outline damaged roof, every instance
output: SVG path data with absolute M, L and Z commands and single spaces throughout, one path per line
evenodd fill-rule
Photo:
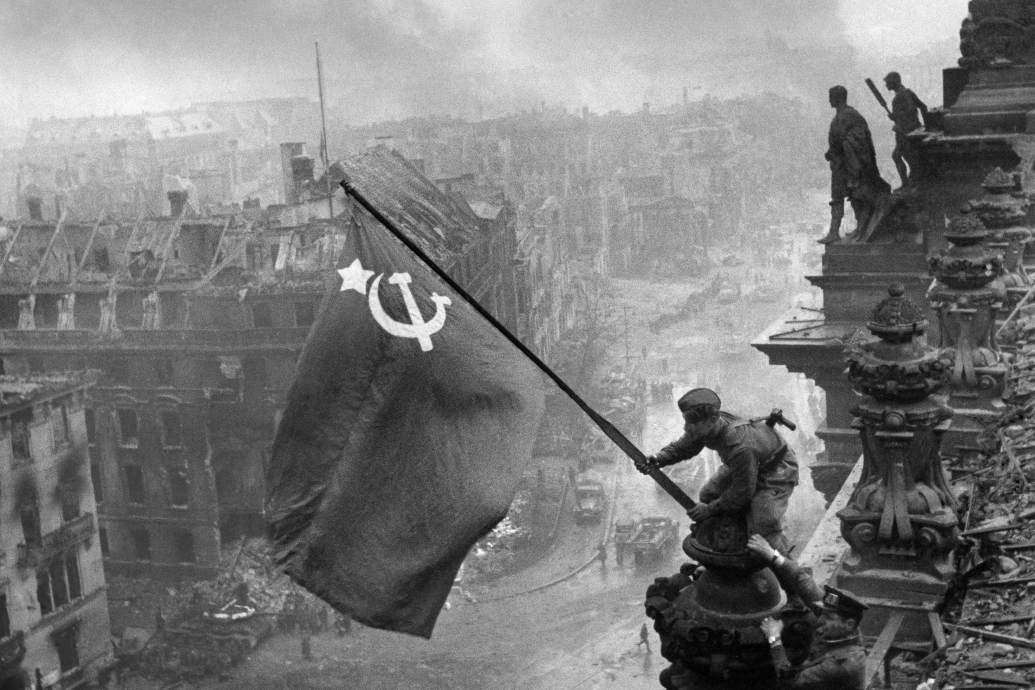
M 442 191 L 401 155 L 383 146 L 379 146 L 342 161 L 346 172 L 357 188 L 377 209 L 393 222 L 425 251 L 430 258 L 444 268 L 448 267 L 467 245 L 480 239 L 481 233 L 470 207 Z

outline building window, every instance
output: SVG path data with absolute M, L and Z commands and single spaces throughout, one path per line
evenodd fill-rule
M 47 569 L 37 570 L 37 601 L 39 605 L 40 613 L 41 617 L 50 614 L 54 609 L 53 601 L 51 597 L 50 578 Z
M 96 429 L 96 417 L 93 409 L 85 409 L 85 421 L 88 444 L 93 445 L 97 444 Z
M 80 516 L 81 506 L 78 492 L 70 490 L 66 490 L 62 492 L 61 501 L 62 521 L 69 522 Z
M 172 387 L 174 384 L 174 368 L 172 358 L 158 358 L 155 363 L 155 376 L 157 385 L 161 387 Z
M 41 535 L 40 516 L 37 502 L 33 499 L 24 501 L 21 506 L 19 511 L 22 530 L 26 545 L 38 545 L 42 540 Z
M 271 312 L 268 304 L 262 303 L 252 304 L 251 310 L 252 314 L 252 322 L 253 328 L 273 328 Z
M 62 674 L 67 673 L 79 667 L 78 636 L 78 625 L 73 624 L 52 634 L 52 640 L 58 654 L 59 664 L 60 670 Z
M 160 414 L 162 426 L 162 444 L 164 448 L 178 448 L 182 447 L 181 417 L 178 411 L 172 410 L 162 410 Z
M 68 412 L 65 404 L 59 403 L 51 407 L 51 425 L 53 433 L 53 447 L 55 450 L 69 443 L 70 439 L 69 431 Z
M 10 619 L 7 604 L 7 597 L 6 593 L 0 593 L 0 639 L 8 637 L 11 635 Z
M 172 470 L 167 470 L 167 474 L 170 494 L 170 504 L 175 507 L 187 507 L 189 503 L 189 485 L 184 470 L 176 469 Z
M 59 556 L 37 571 L 37 597 L 42 617 L 73 601 L 82 598 L 83 594 L 77 556 L 73 550 L 62 556 Z
M 151 542 L 149 532 L 145 529 L 134 529 L 129 531 L 134 544 L 135 556 L 137 560 L 144 561 L 152 561 Z
M 12 450 L 15 460 L 27 460 L 31 459 L 31 453 L 30 434 L 29 430 L 32 420 L 32 408 L 19 411 L 11 415 L 11 434 Z
M 94 460 L 91 457 L 90 467 L 91 477 L 95 502 L 98 505 L 102 504 L 104 500 L 104 494 L 100 464 L 99 462 Z
M 315 320 L 316 304 L 310 300 L 305 302 L 295 302 L 295 325 L 299 328 L 310 328 Z
M 139 444 L 139 433 L 138 418 L 136 410 L 125 408 L 117 409 L 117 413 L 119 432 L 120 436 L 119 441 L 121 446 L 136 448 Z
M 110 546 L 107 531 L 105 527 L 98 527 L 98 534 L 102 556 L 110 556 Z
M 183 531 L 174 533 L 174 545 L 177 561 L 181 563 L 195 563 L 196 559 L 193 536 L 190 532 Z
M 146 499 L 143 472 L 141 466 L 134 464 L 125 464 L 124 469 L 125 474 L 128 498 L 129 503 L 144 504 Z
M 77 555 L 73 549 L 65 555 L 64 562 L 67 579 L 69 599 L 73 601 L 83 597 L 83 593 Z

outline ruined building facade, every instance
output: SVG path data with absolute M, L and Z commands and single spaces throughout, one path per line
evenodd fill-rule
M 96 679 L 96 672 L 111 663 L 110 631 L 102 556 L 106 536 L 103 528 L 98 529 L 95 485 L 88 446 L 86 396 L 96 379 L 92 372 L 21 377 L 0 376 L 0 505 L 5 506 L 0 522 L 0 628 L 0 689 L 30 688 L 38 673 L 47 687 L 74 688 Z
M 110 573 L 173 579 L 214 576 L 223 540 L 263 532 L 264 468 L 299 354 L 335 274 L 337 254 L 350 227 L 362 220 L 342 198 L 334 199 L 335 218 L 329 219 L 327 198 L 299 193 L 298 203 L 219 216 L 197 214 L 186 198 L 170 195 L 176 216 L 125 219 L 105 215 L 92 221 L 16 221 L 2 246 L 3 262 L 0 272 L 0 355 L 6 375 L 33 376 L 47 371 L 95 369 L 102 373 L 87 398 L 83 419 L 95 481 L 105 565 Z M 443 192 L 399 155 L 380 148 L 343 162 L 343 168 L 381 209 L 405 228 L 433 226 L 443 233 L 450 253 L 436 259 L 509 329 L 517 329 L 519 317 L 513 258 L 517 251 L 512 212 L 505 205 L 472 207 L 460 197 Z

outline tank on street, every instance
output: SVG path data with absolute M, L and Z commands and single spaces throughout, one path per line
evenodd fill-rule
M 657 559 L 678 539 L 678 525 L 672 518 L 659 516 L 642 518 L 635 526 L 626 546 L 627 550 L 632 552 L 637 562 L 647 559 Z

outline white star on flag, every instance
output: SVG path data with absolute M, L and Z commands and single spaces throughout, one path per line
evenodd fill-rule
M 364 269 L 357 257 L 349 267 L 337 270 L 343 281 L 340 291 L 345 291 L 351 289 L 355 290 L 362 295 L 366 295 L 367 290 L 366 283 L 375 272 Z

